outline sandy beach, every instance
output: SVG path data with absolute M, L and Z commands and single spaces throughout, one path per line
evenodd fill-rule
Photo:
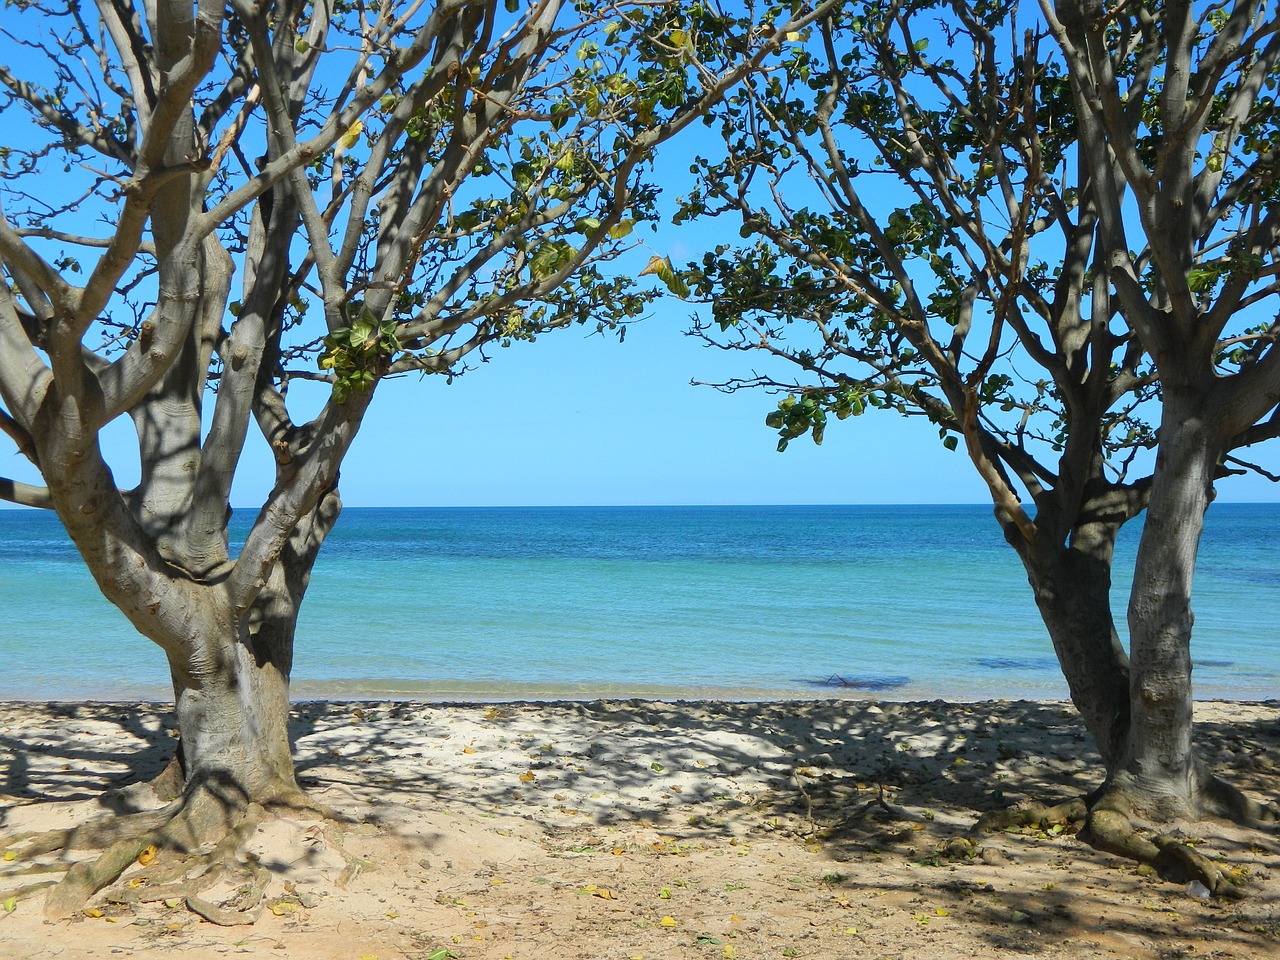
M 1280 846 L 1275 835 L 1215 824 L 1198 845 L 1248 874 L 1248 898 L 1208 901 L 1083 843 L 1069 831 L 973 832 L 981 813 L 1019 802 L 1068 800 L 1097 786 L 1100 768 L 1069 705 L 1037 702 L 907 703 L 842 700 L 752 703 L 627 701 L 459 705 L 392 702 L 303 702 L 294 707 L 298 777 L 307 790 L 340 814 L 338 822 L 269 821 L 241 851 L 272 873 L 263 912 L 251 926 L 220 927 L 175 903 L 147 901 L 148 868 L 139 864 L 70 921 L 45 921 L 40 891 L 6 902 L 0 916 L 0 957 L 22 958 L 251 956 L 316 960 L 424 960 L 737 958 L 1280 957 Z M 0 704 L 0 833 L 7 837 L 101 817 L 104 788 L 158 773 L 172 750 L 173 720 L 158 704 Z M 1280 796 L 1280 704 L 1214 702 L 1197 705 L 1201 739 L 1212 762 L 1261 800 Z M 0 894 L 32 881 L 12 872 L 30 866 L 14 843 L 0 868 Z

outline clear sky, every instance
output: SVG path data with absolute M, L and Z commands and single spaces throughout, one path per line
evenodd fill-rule
M 857 503 L 986 503 L 988 494 L 962 450 L 946 451 L 929 422 L 877 411 L 829 425 L 821 448 L 804 437 L 777 454 L 775 434 L 762 421 L 777 401 L 756 390 L 727 396 L 688 381 L 745 373 L 752 358 L 708 350 L 684 335 L 686 307 L 663 301 L 649 318 L 630 330 L 624 343 L 572 329 L 496 353 L 492 362 L 448 385 L 441 379 L 384 384 L 342 472 L 341 488 L 347 505 L 521 505 Z M 1253 478 L 1231 478 L 1219 486 L 1223 500 L 1274 500 L 1280 492 L 1271 483 Z

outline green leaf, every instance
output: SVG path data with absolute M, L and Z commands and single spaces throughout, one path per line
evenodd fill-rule
M 953 451 L 957 449 L 958 445 L 958 438 L 953 435 L 948 435 L 943 440 L 943 445 L 949 450 Z
M 519 8 L 519 0 L 506 0 L 505 7 L 507 12 L 512 13 L 516 13 Z M 434 954 L 428 960 L 438 960 Z
M 529 265 L 531 276 L 538 281 L 552 276 L 569 263 L 577 252 L 575 248 L 561 238 L 542 244 L 530 259 Z
M 623 239 L 634 231 L 634 221 L 628 219 L 624 219 L 609 229 L 608 233 L 609 239 L 616 240 Z
M 12 913 L 16 908 L 17 902 L 17 896 L 13 895 L 3 901 L 3 909 L 5 913 Z

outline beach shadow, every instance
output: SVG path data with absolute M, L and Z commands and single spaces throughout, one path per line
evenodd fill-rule
M 131 704 L 91 704 L 50 702 L 0 706 L 0 713 L 12 708 L 37 719 L 34 725 L 24 725 L 25 733 L 21 739 L 9 733 L 0 733 L 0 756 L 7 757 L 0 770 L 0 793 L 21 802 L 97 800 L 109 803 L 103 792 L 156 777 L 174 755 L 176 720 L 172 715 Z M 0 827 L 6 822 L 7 805 L 0 808 Z

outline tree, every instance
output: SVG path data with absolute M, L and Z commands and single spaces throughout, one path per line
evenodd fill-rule
M 1246 0 L 1216 6 L 1169 2 L 1149 10 L 1067 0 L 1043 9 L 1054 38 L 1061 47 L 1081 125 L 1081 150 L 1101 169 L 1099 243 L 1121 311 L 1132 331 L 1147 347 L 1162 386 L 1158 452 L 1128 610 L 1132 674 L 1132 727 L 1127 749 L 1096 809 L 1095 822 L 1126 845 L 1142 849 L 1127 825 L 1132 816 L 1163 820 L 1213 815 L 1274 820 L 1274 812 L 1249 800 L 1211 774 L 1195 753 L 1192 734 L 1191 588 L 1197 549 L 1216 474 L 1235 446 L 1275 437 L 1280 423 L 1280 351 L 1276 350 L 1280 215 L 1276 205 L 1276 88 L 1280 75 L 1280 19 L 1263 4 Z M 1136 213 L 1126 217 L 1121 197 L 1130 196 Z M 1131 253 L 1130 234 L 1141 236 L 1142 250 Z
M 716 346 L 772 358 L 763 373 L 719 385 L 727 391 L 759 386 L 786 394 L 767 422 L 780 433 L 779 448 L 807 434 L 820 443 L 830 416 L 843 419 L 873 407 L 929 418 L 952 450 L 961 444 L 989 490 L 1003 536 L 1020 557 L 1076 706 L 1101 753 L 1111 785 L 1134 763 L 1134 748 L 1152 729 L 1143 693 L 1150 661 L 1138 640 L 1136 674 L 1117 636 L 1110 605 L 1112 552 L 1119 528 L 1146 509 L 1162 471 L 1148 472 L 1157 435 L 1149 419 L 1158 403 L 1169 409 L 1164 367 L 1150 359 L 1151 330 L 1136 322 L 1116 269 L 1127 269 L 1133 290 L 1153 291 L 1163 284 L 1151 246 L 1130 256 L 1121 238 L 1131 187 L 1097 114 L 1074 95 L 1081 67 L 1060 52 L 1043 23 L 1022 31 L 1007 6 L 957 0 L 906 0 L 840 10 L 799 38 L 776 70 L 759 76 L 715 110 L 726 152 L 694 165 L 699 179 L 680 216 L 737 215 L 750 246 L 721 246 L 681 275 L 696 294 L 712 301 L 711 317 L 696 322 L 695 333 Z M 1132 120 L 1155 95 L 1159 54 L 1136 50 L 1135 30 L 1118 46 L 1088 37 L 1114 76 L 1125 76 Z M 1202 480 L 1232 469 L 1231 450 L 1273 434 L 1273 424 L 1248 429 L 1273 403 L 1222 430 L 1200 467 Z M 1218 233 L 1271 183 L 1250 157 L 1213 220 Z M 1095 825 L 1113 847 L 1152 860 L 1160 854 L 1103 814 Z M 1222 342 L 1213 335 L 1204 354 L 1239 365 L 1263 340 Z M 1222 72 L 1201 82 L 1207 90 L 1230 90 Z M 1262 279 L 1237 306 L 1271 292 Z M 1144 806 L 1141 812 L 1162 820 L 1173 811 Z M 1182 846 L 1164 857 L 1196 859 Z M 1255 278 L 1266 252 L 1251 253 Z M 1141 570 L 1165 566 L 1151 553 Z M 1203 863 L 1198 868 L 1212 887 L 1218 882 Z M 1155 726 L 1172 732 L 1167 711 Z M 1162 458 L 1171 436 L 1161 428 Z
M 55 510 L 103 592 L 169 659 L 181 738 L 176 758 L 156 786 L 173 804 L 35 843 L 106 845 L 103 855 L 73 867 L 46 904 L 55 915 L 73 911 L 151 844 L 189 856 L 208 843 L 224 857 L 230 840 L 269 810 L 312 807 L 295 781 L 286 722 L 296 619 L 316 556 L 340 513 L 339 470 L 384 378 L 408 373 L 453 375 L 486 350 L 583 322 L 614 329 L 640 315 L 648 296 L 607 264 L 631 246 L 634 225 L 653 219 L 657 189 L 644 178 L 651 151 L 698 117 L 785 36 L 813 19 L 797 3 L 767 16 L 751 7 L 736 19 L 665 4 L 461 2 L 382 4 L 170 0 L 51 5 L 28 0 L 15 5 L 1 81 L 7 134 L 0 240 L 0 426 L 41 473 L 45 487 L 6 481 L 0 490 L 11 501 Z M 275 459 L 275 480 L 238 552 L 227 535 L 232 481 L 255 426 Z M 100 437 L 104 426 L 127 414 L 136 428 L 140 483 L 121 491 Z M 689 62 L 693 35 L 713 29 L 733 55 L 724 70 Z

